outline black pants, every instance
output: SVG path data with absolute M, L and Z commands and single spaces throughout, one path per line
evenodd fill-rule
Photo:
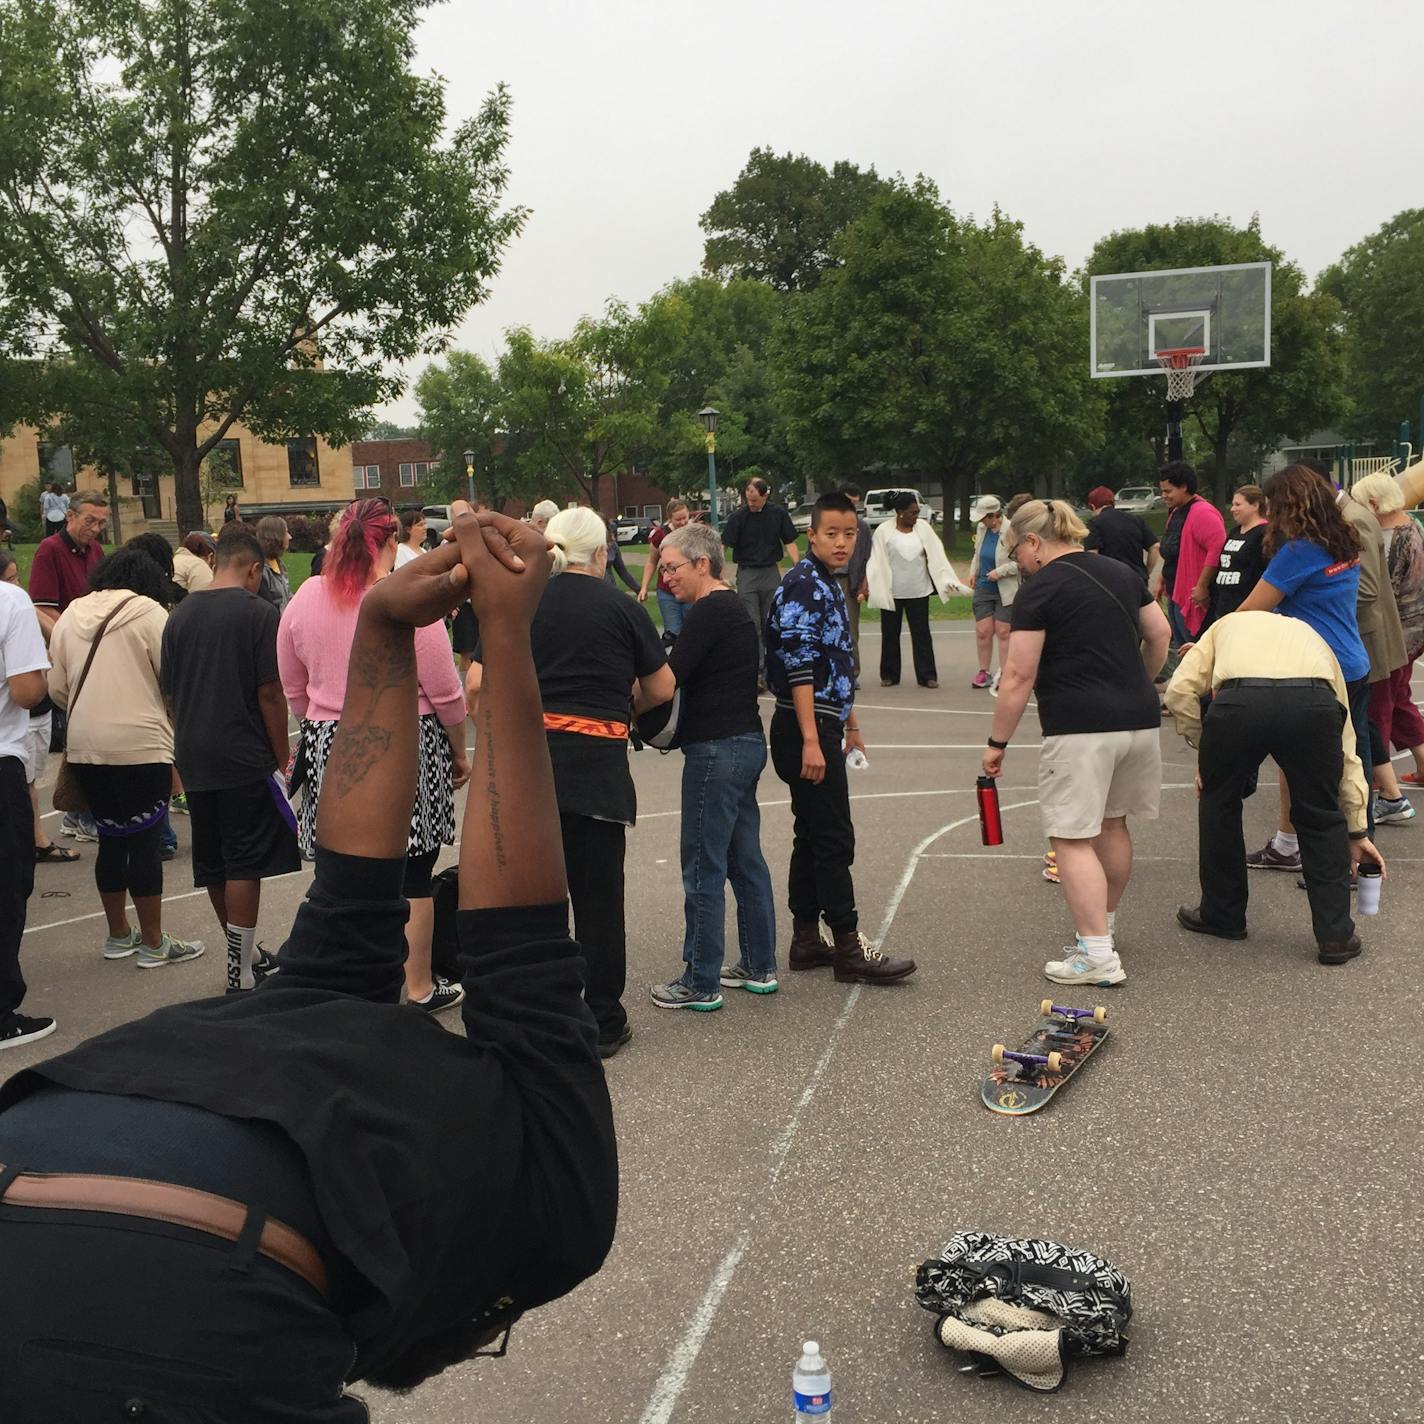
M 882 610 L 880 615 L 882 632 L 880 674 L 883 679 L 898 682 L 901 676 L 900 632 L 902 615 L 909 623 L 911 647 L 916 679 L 921 687 L 931 680 L 938 680 L 929 615 L 929 595 L 920 598 L 894 599 L 895 608 Z
M 831 718 L 817 718 L 819 739 L 826 766 L 824 779 L 817 785 L 800 777 L 803 743 L 795 712 L 778 707 L 771 720 L 770 753 L 777 776 L 790 788 L 794 821 L 793 840 L 788 879 L 788 905 L 795 920 L 810 922 L 823 915 L 832 931 L 853 931 L 859 926 L 851 868 L 855 853 L 855 834 L 850 812 L 841 723 Z
M 625 825 L 567 813 L 561 815 L 561 828 L 567 878 L 577 938 L 583 947 L 586 963 L 585 999 L 597 1022 L 600 1039 L 606 1039 L 620 1034 L 628 1019 L 621 1000 L 626 984 L 626 948 L 624 866 L 626 831 Z
M 1343 762 L 1341 735 L 1346 712 L 1326 688 L 1226 688 L 1218 693 L 1204 722 L 1199 759 L 1202 793 L 1199 805 L 1199 868 L 1202 917 L 1211 925 L 1228 930 L 1245 928 L 1248 897 L 1248 875 L 1241 818 L 1243 789 L 1264 758 L 1272 756 L 1286 776 L 1316 939 L 1320 942 L 1348 940 L 1355 930 L 1350 914 L 1350 860 L 1346 822 L 1338 801 Z
M 35 861 L 32 815 L 28 792 L 25 763 L 16 757 L 2 757 L 0 761 L 0 1023 L 21 1006 L 27 987 L 19 967 L 19 951 L 26 920 L 27 902 L 33 889 Z
M 168 807 L 172 768 L 166 763 L 128 765 L 72 765 L 99 829 L 99 848 L 95 860 L 95 882 L 101 894 L 128 892 L 133 898 L 162 896 L 163 881 L 160 849 L 162 830 Z

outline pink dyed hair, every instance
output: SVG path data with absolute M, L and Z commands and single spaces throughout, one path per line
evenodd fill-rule
M 337 531 L 331 542 L 322 575 L 328 582 L 337 603 L 348 606 L 358 601 L 372 581 L 372 572 L 383 546 L 400 527 L 387 502 L 376 497 L 353 501 L 344 511 Z

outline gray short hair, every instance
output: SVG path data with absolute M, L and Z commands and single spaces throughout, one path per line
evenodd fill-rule
M 709 560 L 709 571 L 713 577 L 721 577 L 724 565 L 723 548 L 719 534 L 706 524 L 690 523 L 680 529 L 670 531 L 661 542 L 660 549 L 674 548 L 682 550 L 690 561 L 705 557 Z

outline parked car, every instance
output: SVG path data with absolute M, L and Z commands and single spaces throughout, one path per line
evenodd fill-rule
M 620 516 L 612 521 L 615 538 L 618 544 L 645 544 L 649 542 L 652 534 L 657 526 L 655 522 L 644 517 Z
M 1165 507 L 1165 503 L 1158 489 L 1150 486 L 1124 487 L 1115 494 L 1115 505 L 1117 509 L 1131 512 L 1142 513 Z
M 921 509 L 921 515 L 933 524 L 941 522 L 942 514 L 930 507 L 918 490 L 907 486 L 867 490 L 863 501 L 862 514 L 872 528 L 895 517 L 895 512 L 889 505 L 889 501 L 898 494 L 907 493 L 912 494 Z
M 804 503 L 791 508 L 788 512 L 792 523 L 798 534 L 808 533 L 815 506 L 814 503 Z
M 427 525 L 426 547 L 435 548 L 452 522 L 447 504 L 422 506 L 421 514 Z

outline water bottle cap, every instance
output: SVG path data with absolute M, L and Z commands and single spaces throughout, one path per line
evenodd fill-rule
M 1377 862 L 1361 860 L 1356 874 L 1368 877 L 1379 877 L 1381 874 L 1381 868 Z
M 808 1340 L 803 1343 L 803 1354 L 808 1355 L 815 1356 L 820 1354 L 820 1348 L 819 1343 L 813 1340 Z

